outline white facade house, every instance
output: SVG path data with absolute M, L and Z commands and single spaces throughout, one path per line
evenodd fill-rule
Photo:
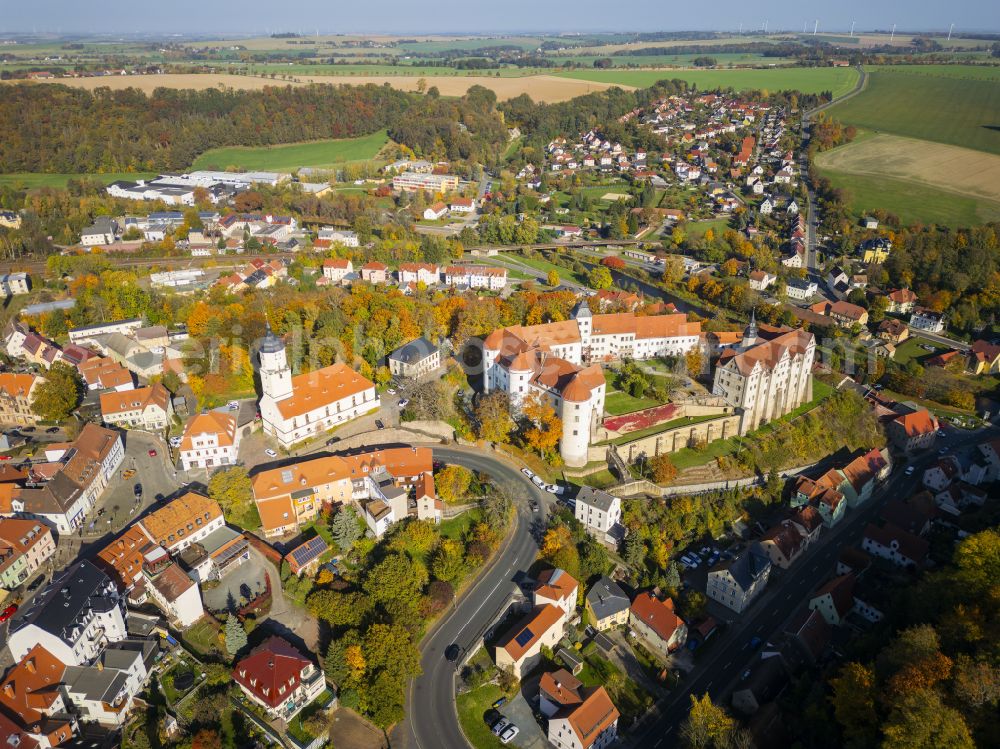
M 621 502 L 620 498 L 604 491 L 585 486 L 580 489 L 576 498 L 575 513 L 576 518 L 586 527 L 587 531 L 601 540 L 612 540 L 612 530 L 621 522 Z
M 320 240 L 340 244 L 346 247 L 350 247 L 354 248 L 359 247 L 359 239 L 357 233 L 353 231 L 342 230 L 331 227 L 322 227 L 318 232 L 317 238 Z
M 354 271 L 352 260 L 337 258 L 329 258 L 323 262 L 323 276 L 335 284 L 342 284 L 347 276 Z
M 736 349 L 727 349 L 719 358 L 714 380 L 713 393 L 741 410 L 741 434 L 745 434 L 761 425 L 786 414 L 812 399 L 812 369 L 816 344 L 812 334 L 802 330 L 791 330 L 767 340 L 759 338 L 756 325 L 752 320 L 744 334 L 742 344 Z
M 940 333 L 944 331 L 945 327 L 946 319 L 944 314 L 920 307 L 916 307 L 910 315 L 909 325 L 912 330 L 920 330 L 932 333 Z
M 404 284 L 415 283 L 422 283 L 426 285 L 433 285 L 438 283 L 440 279 L 440 273 L 438 265 L 423 263 L 403 263 L 399 266 L 398 275 L 399 282 Z
M 387 357 L 391 375 L 411 379 L 416 379 L 436 370 L 441 366 L 441 358 L 439 348 L 426 338 L 422 337 L 401 346 Z
M 706 590 L 706 595 L 737 613 L 742 613 L 765 589 L 771 571 L 772 565 L 767 553 L 758 544 L 754 544 L 736 558 L 718 564 L 709 571 Z
M 157 383 L 148 387 L 103 393 L 100 398 L 102 418 L 106 424 L 150 431 L 159 431 L 167 428 L 173 415 L 173 409 L 170 394 L 162 384 Z
M 586 303 L 581 301 L 570 320 L 531 326 L 514 326 L 495 331 L 484 339 L 484 389 L 508 393 L 512 409 L 519 410 L 528 396 L 542 398 L 555 408 L 563 423 L 563 433 L 560 445 L 561 456 L 569 466 L 586 465 L 591 438 L 603 414 L 606 384 L 599 362 L 628 358 L 639 359 L 683 355 L 700 345 L 700 323 L 689 323 L 685 314 L 638 316 L 631 312 L 593 315 Z
M 381 403 L 374 383 L 343 364 L 337 364 L 293 377 L 287 359 L 284 341 L 272 333 L 269 329 L 259 348 L 261 388 L 260 409 L 264 433 L 274 438 L 285 448 L 296 443 L 319 435 L 335 426 L 378 409 Z
M 796 279 L 790 279 L 786 285 L 786 295 L 789 299 L 800 300 L 809 300 L 818 293 L 818 285 L 813 281 L 803 281 Z M 799 265 L 789 267 L 801 267 L 801 263 Z M 795 257 L 800 258 L 797 254 Z
M 68 335 L 70 343 L 79 343 L 97 338 L 98 336 L 119 333 L 126 336 L 130 336 L 143 327 L 143 320 L 138 317 L 110 322 L 100 323 L 69 330 Z
M 238 456 L 241 434 L 235 416 L 227 413 L 213 411 L 194 416 L 187 423 L 181 442 L 179 452 L 182 466 L 185 471 L 194 468 L 209 468 L 236 464 Z
M 443 270 L 444 283 L 450 286 L 465 287 L 473 289 L 487 289 L 493 291 L 499 291 L 506 287 L 507 281 L 507 269 L 482 266 L 471 266 L 457 265 L 455 266 L 448 266 Z
M 126 639 L 125 602 L 114 582 L 102 571 L 85 559 L 53 577 L 53 581 L 34 598 L 29 609 L 14 625 L 8 637 L 8 646 L 14 659 L 18 660 L 36 645 L 40 645 L 66 665 L 80 665 L 90 662 L 99 656 L 107 644 Z
M 142 692 L 149 675 L 143 656 L 150 648 L 143 648 L 143 643 L 121 642 L 118 647 L 109 647 L 101 655 L 96 664 L 88 666 L 67 666 L 60 687 L 65 697 L 84 721 L 97 723 L 105 727 L 118 728 L 132 718 L 133 699 Z M 126 647 L 135 643 L 135 648 Z

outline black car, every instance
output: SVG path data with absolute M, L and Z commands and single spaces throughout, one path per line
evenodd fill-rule
M 59 432 L 60 431 L 60 427 L 51 427 L 47 429 L 46 428 L 46 433 L 50 434 L 54 434 Z
M 377 429 L 384 429 L 385 427 L 384 423 L 380 420 L 376 420 L 375 423 Z
M 340 437 L 332 437 L 326 441 L 326 446 L 330 446 L 340 441 Z
M 448 661 L 453 662 L 457 661 L 461 651 L 460 645 L 453 643 L 446 648 L 445 652 L 445 656 Z
M 39 577 L 28 586 L 27 591 L 33 591 L 37 589 L 42 585 L 43 585 L 46 579 L 44 575 Z
M 143 493 L 143 489 L 141 483 L 137 483 L 134 487 L 134 495 L 137 499 L 142 497 Z

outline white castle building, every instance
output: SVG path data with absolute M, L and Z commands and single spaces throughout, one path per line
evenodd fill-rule
M 284 341 L 273 333 L 269 327 L 259 349 L 261 386 L 260 411 L 264 433 L 273 437 L 286 448 L 300 441 L 317 436 L 337 425 L 380 408 L 380 399 L 373 383 L 344 364 L 337 364 L 293 377 L 287 359 Z
M 552 405 L 562 420 L 563 432 L 559 451 L 568 466 L 581 466 L 587 463 L 591 439 L 603 416 L 606 387 L 604 373 L 599 363 L 623 358 L 644 359 L 685 354 L 700 345 L 700 323 L 688 322 L 685 314 L 638 316 L 633 313 L 593 314 L 584 300 L 574 310 L 571 320 L 528 326 L 514 326 L 495 331 L 484 340 L 484 391 L 498 390 L 508 394 L 514 409 L 519 408 L 530 394 L 537 393 Z
M 760 330 L 752 318 L 738 347 L 725 349 L 720 356 L 715 370 L 713 392 L 742 411 L 740 433 L 744 434 L 769 421 L 784 415 L 812 399 L 812 369 L 815 353 L 815 336 L 803 330 L 765 327 Z

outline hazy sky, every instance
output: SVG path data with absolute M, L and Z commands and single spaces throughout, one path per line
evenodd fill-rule
M 745 28 L 759 28 L 767 18 L 770 30 L 811 28 L 818 18 L 820 30 L 846 30 L 856 20 L 858 29 L 889 29 L 895 22 L 901 30 L 946 29 L 953 22 L 958 30 L 1000 30 L 1000 2 L 996 0 L 953 0 L 949 3 L 926 0 L 841 0 L 835 3 L 798 0 L 615 0 L 435 0 L 429 3 L 418 0 L 239 0 L 174 0 L 165 3 L 134 0 L 9 0 L 0 18 L 0 31 L 93 32 L 205 32 L 215 34 L 253 34 L 280 31 L 335 33 L 366 32 L 371 33 L 565 31 L 735 30 L 741 21 Z

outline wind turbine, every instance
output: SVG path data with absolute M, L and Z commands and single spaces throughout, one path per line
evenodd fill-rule
M 854 38 L 853 37 L 853 33 L 855 28 L 856 21 L 852 21 L 851 29 L 850 33 L 850 37 Z
M 896 24 L 893 24 L 890 39 L 890 44 L 892 44 L 894 39 L 894 35 L 896 27 Z
M 818 28 L 818 19 L 815 20 L 813 36 L 815 36 L 817 34 Z
M 948 41 L 950 41 L 952 37 L 952 33 L 954 28 L 954 24 L 953 22 L 950 26 L 948 37 Z

